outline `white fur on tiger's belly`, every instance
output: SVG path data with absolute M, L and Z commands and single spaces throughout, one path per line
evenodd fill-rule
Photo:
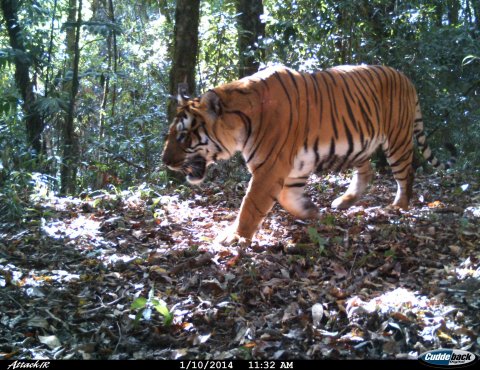
M 294 164 L 292 169 L 288 176 L 289 177 L 294 178 L 303 177 L 315 171 L 318 163 L 316 163 L 317 159 L 320 163 L 324 159 L 330 157 L 330 145 L 318 145 L 317 154 L 313 148 L 307 148 L 307 151 L 303 146 L 297 155 L 294 160 Z M 348 151 L 349 147 L 347 142 L 340 142 L 342 141 L 336 143 L 334 156 L 341 156 L 345 155 Z M 353 152 L 355 152 L 358 143 L 354 143 L 354 148 Z
M 294 178 L 303 177 L 307 176 L 314 171 L 316 163 L 315 162 L 317 158 L 313 149 L 307 149 L 307 152 L 303 147 L 294 159 L 293 167 L 291 171 L 287 177 Z

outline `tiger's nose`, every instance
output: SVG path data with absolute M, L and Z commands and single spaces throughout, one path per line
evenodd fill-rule
M 167 167 L 171 168 L 174 164 L 175 163 L 174 156 L 170 154 L 167 150 L 164 150 L 162 158 L 163 162 Z
M 162 160 L 165 165 L 169 168 L 174 170 L 180 168 L 184 159 L 182 155 L 177 155 L 174 151 L 170 150 L 168 143 L 167 142 L 167 146 L 166 146 L 162 156 Z
M 168 150 L 164 150 L 162 155 L 162 159 L 163 163 L 167 166 L 170 166 L 172 162 L 171 154 L 170 156 L 167 151 Z

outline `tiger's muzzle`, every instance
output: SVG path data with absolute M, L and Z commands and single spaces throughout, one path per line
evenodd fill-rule
M 186 176 L 189 183 L 196 184 L 202 182 L 205 177 L 206 173 L 207 162 L 205 158 L 198 155 L 186 160 L 182 166 L 181 170 Z

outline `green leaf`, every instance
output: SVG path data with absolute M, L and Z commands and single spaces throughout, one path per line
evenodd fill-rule
M 480 58 L 479 56 L 471 55 L 467 55 L 462 61 L 462 65 L 467 65 L 475 61 L 475 60 L 479 60 L 480 62 Z
M 170 326 L 172 324 L 173 320 L 174 317 L 172 313 L 169 312 L 168 315 L 164 315 L 164 323 L 166 326 Z
M 154 299 L 152 302 L 154 308 L 163 316 L 165 325 L 168 326 L 173 322 L 173 315 L 169 310 L 165 302 L 160 300 Z
M 395 256 L 395 251 L 391 249 L 384 252 L 384 254 L 385 257 L 390 257 L 394 258 Z
M 170 314 L 170 312 L 167 306 L 166 305 L 158 304 L 153 306 L 162 316 L 166 316 Z
M 141 309 L 145 308 L 145 307 L 147 303 L 147 299 L 144 297 L 140 297 L 136 299 L 132 302 L 131 307 L 132 311 L 134 309 Z
M 318 231 L 314 228 L 312 227 L 308 227 L 307 231 L 310 239 L 312 242 L 316 243 L 319 237 Z
M 326 214 L 322 219 L 322 223 L 327 226 L 334 226 L 336 221 L 336 220 L 335 216 L 331 214 Z
M 315 228 L 311 227 L 309 227 L 308 230 L 308 234 L 312 242 L 316 243 L 317 244 L 321 247 L 326 245 L 327 243 L 327 239 L 321 236 Z

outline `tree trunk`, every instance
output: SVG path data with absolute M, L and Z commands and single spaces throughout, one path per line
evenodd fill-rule
M 170 74 L 170 94 L 177 97 L 177 88 L 179 83 L 187 82 L 190 94 L 195 93 L 195 67 L 197 62 L 198 50 L 198 33 L 200 9 L 200 0 L 177 0 L 176 5 L 174 35 L 173 62 Z M 176 110 L 176 102 L 170 101 L 168 109 L 168 119 L 169 123 L 173 120 Z
M 45 89 L 45 97 L 49 96 L 50 89 L 50 85 L 51 77 L 53 73 L 53 67 L 51 62 L 52 58 L 54 42 L 55 26 L 56 15 L 57 9 L 57 0 L 54 0 L 54 7 L 51 19 L 50 35 L 49 40 L 48 55 L 46 72 Z
M 32 58 L 28 55 L 23 42 L 23 31 L 18 21 L 17 13 L 19 2 L 14 0 L 0 0 L 0 3 L 4 18 L 10 41 L 10 44 L 15 53 L 15 79 L 16 85 L 20 92 L 23 100 L 23 108 L 25 115 L 26 129 L 28 144 L 38 155 L 42 153 L 41 137 L 44 127 L 43 119 L 35 109 L 36 96 L 34 92 L 34 85 L 29 76 L 29 71 Z
M 101 76 L 101 84 L 103 88 L 103 93 L 101 105 L 100 120 L 100 138 L 103 138 L 106 110 L 109 94 L 111 92 L 111 103 L 110 118 L 114 118 L 115 114 L 116 98 L 116 80 L 115 78 L 111 89 L 110 87 L 110 72 L 113 72 L 113 75 L 116 75 L 118 67 L 118 55 L 116 33 L 113 29 L 109 34 L 106 41 L 107 45 L 107 67 L 109 74 Z M 108 9 L 106 12 L 108 16 L 108 21 L 114 24 L 116 23 L 114 9 L 113 0 L 108 0 Z
M 118 55 L 117 44 L 116 31 L 114 30 L 111 35 L 112 39 L 111 43 L 113 48 L 113 72 L 115 77 L 112 88 L 111 111 L 111 115 L 112 119 L 115 115 L 115 113 L 117 94 L 116 75 L 118 67 Z M 113 25 L 116 22 L 115 17 L 113 2 L 113 0 L 109 0 L 109 18 Z
M 239 70 L 238 74 L 240 78 L 251 75 L 257 72 L 260 64 L 256 55 L 255 55 L 258 49 L 258 42 L 260 35 L 262 38 L 265 34 L 265 25 L 262 23 L 260 18 L 263 13 L 263 5 L 262 0 L 236 0 L 236 9 L 239 14 L 237 23 L 238 35 L 239 65 Z
M 480 31 L 480 1 L 472 1 L 471 4 L 473 8 L 473 10 L 475 21 L 475 27 L 477 31 Z
M 390 27 L 387 23 L 387 19 L 389 19 L 390 15 L 395 9 L 395 0 L 390 0 L 382 4 L 382 6 L 376 6 L 367 0 L 363 1 L 362 11 L 364 16 L 369 22 L 372 30 L 372 34 L 367 37 L 373 41 L 381 52 L 382 51 L 384 42 L 388 40 L 389 36 L 389 31 Z M 379 58 L 383 55 L 378 55 Z M 387 53 L 391 53 L 388 50 Z M 378 62 L 377 60 L 372 62 Z
M 63 149 L 63 163 L 61 171 L 61 194 L 74 194 L 76 189 L 76 180 L 78 161 L 78 146 L 75 135 L 74 128 L 75 101 L 79 86 L 78 74 L 79 66 L 79 43 L 82 18 L 81 14 L 82 10 L 82 0 L 79 0 L 75 24 L 74 28 L 67 29 L 67 45 L 68 51 L 71 57 L 73 51 L 73 61 L 72 66 L 73 72 L 71 84 L 69 105 L 65 121 Z M 69 18 L 70 23 L 75 15 L 76 0 L 69 0 L 70 7 Z M 74 38 L 71 36 L 73 31 Z M 71 49 L 73 40 L 73 49 Z
M 447 1 L 448 13 L 448 17 L 449 25 L 457 25 L 459 20 L 459 16 L 460 4 L 459 0 L 449 0 Z
M 442 25 L 444 10 L 444 1 L 442 0 L 437 0 L 434 5 L 434 10 L 435 8 L 434 15 L 434 20 L 435 24 L 437 27 L 441 27 Z
M 195 67 L 197 62 L 198 52 L 198 34 L 200 11 L 200 0 L 177 0 L 176 3 L 174 32 L 173 61 L 170 73 L 170 84 L 169 89 L 172 96 L 177 96 L 178 84 L 186 82 L 189 89 L 188 93 L 191 94 L 195 93 L 196 84 L 195 79 Z M 167 113 L 168 124 L 170 124 L 175 116 L 177 105 L 177 101 L 169 100 L 168 104 Z M 181 181 L 183 177 L 180 173 L 167 169 L 168 177 Z

